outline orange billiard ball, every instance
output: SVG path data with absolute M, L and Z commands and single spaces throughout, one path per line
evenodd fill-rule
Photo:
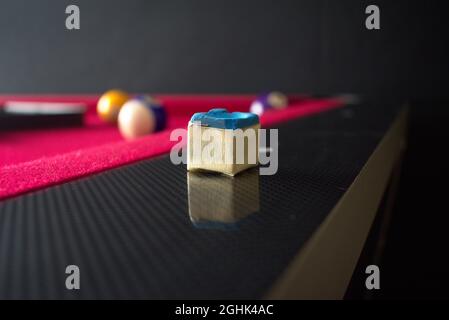
M 119 90 L 109 90 L 100 97 L 97 104 L 97 113 L 102 120 L 106 122 L 113 123 L 117 122 L 119 112 L 122 106 L 129 100 L 129 96 L 126 92 Z

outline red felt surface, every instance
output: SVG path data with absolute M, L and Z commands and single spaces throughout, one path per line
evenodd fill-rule
M 0 105 L 7 100 L 26 101 L 82 102 L 87 104 L 88 110 L 85 116 L 85 126 L 78 128 L 48 129 L 0 132 L 0 199 L 17 195 L 30 191 L 75 179 L 116 167 L 169 152 L 175 142 L 169 139 L 171 131 L 176 128 L 185 128 L 193 112 L 206 111 L 214 107 L 224 107 L 231 111 L 247 111 L 254 97 L 249 95 L 233 96 L 192 96 L 181 95 L 177 96 L 158 96 L 163 102 L 169 117 L 167 130 L 131 141 L 123 141 L 116 126 L 101 123 L 94 110 L 98 96 L 0 96 Z M 338 107 L 343 103 L 337 99 L 305 99 L 293 98 L 293 102 L 287 109 L 265 113 L 261 118 L 261 126 L 271 126 L 283 121 L 324 111 Z

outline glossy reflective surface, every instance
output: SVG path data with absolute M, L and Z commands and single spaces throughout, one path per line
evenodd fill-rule
M 237 228 L 240 221 L 251 214 L 258 212 L 260 210 L 259 187 L 259 172 L 258 168 L 253 168 L 233 177 L 211 173 L 187 172 L 189 215 L 193 225 L 199 228 L 206 228 L 233 229 Z

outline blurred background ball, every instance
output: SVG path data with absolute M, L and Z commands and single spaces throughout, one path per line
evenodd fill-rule
M 166 125 L 166 111 L 160 102 L 150 96 L 144 95 L 146 96 L 137 96 L 125 103 L 121 109 L 118 116 L 118 125 L 120 132 L 124 138 L 129 139 L 137 138 L 164 129 Z
M 269 93 L 266 98 L 267 100 L 267 102 L 272 108 L 277 109 L 282 109 L 287 107 L 288 103 L 288 99 L 286 95 L 280 92 L 276 91 Z
M 274 91 L 269 93 L 259 95 L 253 102 L 250 107 L 250 112 L 254 113 L 260 116 L 266 111 L 272 109 L 282 109 L 288 107 L 288 99 L 286 95 L 278 91 Z
M 102 120 L 109 123 L 113 123 L 117 122 L 119 112 L 122 106 L 129 100 L 129 96 L 126 92 L 119 90 L 110 90 L 103 94 L 100 98 L 97 104 L 97 113 Z

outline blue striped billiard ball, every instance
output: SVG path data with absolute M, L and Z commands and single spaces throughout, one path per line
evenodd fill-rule
M 142 96 L 137 96 L 126 102 L 121 109 L 118 116 L 118 125 L 120 132 L 125 139 L 132 139 L 162 130 L 166 127 L 167 119 L 166 111 L 161 102 L 148 95 L 140 95 Z

